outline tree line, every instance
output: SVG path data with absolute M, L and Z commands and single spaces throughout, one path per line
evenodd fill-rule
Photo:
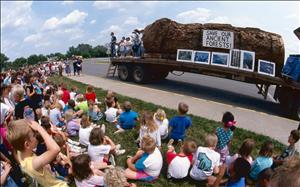
M 31 55 L 27 58 L 23 57 L 16 58 L 14 61 L 10 61 L 8 57 L 5 54 L 1 53 L 1 69 L 17 69 L 26 65 L 33 65 L 47 61 L 50 59 L 59 60 L 65 60 L 72 57 L 73 55 L 77 56 L 81 56 L 85 58 L 108 57 L 107 52 L 108 49 L 104 46 L 100 45 L 98 45 L 94 47 L 88 44 L 80 44 L 76 46 L 78 47 L 71 46 L 65 54 L 57 52 L 58 53 L 51 53 L 47 55 L 39 54 L 40 55 L 35 54 Z

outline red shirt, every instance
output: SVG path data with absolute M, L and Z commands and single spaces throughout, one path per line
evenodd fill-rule
M 66 104 L 68 102 L 70 98 L 70 94 L 68 90 L 66 89 L 62 89 L 63 93 L 62 97 L 62 101 Z
M 96 95 L 95 92 L 90 92 L 92 93 L 85 93 L 85 97 L 87 101 L 92 100 L 94 103 L 96 99 Z

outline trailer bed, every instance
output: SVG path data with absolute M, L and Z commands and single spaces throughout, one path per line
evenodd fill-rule
M 290 81 L 286 81 L 279 77 L 273 77 L 265 75 L 260 74 L 256 72 L 251 72 L 237 69 L 228 67 L 224 67 L 212 65 L 201 64 L 197 63 L 183 62 L 179 62 L 175 60 L 158 58 L 145 58 L 119 57 L 117 58 L 111 58 L 111 63 L 116 66 L 127 64 L 134 65 L 151 65 L 160 67 L 166 69 L 170 71 L 181 71 L 186 72 L 195 73 L 224 78 L 245 82 L 249 83 L 269 85 L 277 85 L 287 87 L 298 90 L 300 90 L 300 83 Z

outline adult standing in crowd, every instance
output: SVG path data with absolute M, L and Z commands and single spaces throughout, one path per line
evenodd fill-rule
M 111 57 L 115 57 L 116 55 L 116 45 L 117 39 L 113 32 L 111 32 Z
M 139 34 L 140 34 L 139 30 L 135 29 L 132 33 L 133 33 L 132 39 L 133 43 L 132 50 L 133 48 L 133 56 L 136 57 L 140 57 L 141 55 L 141 42 Z
M 71 74 L 71 69 L 70 65 L 71 67 L 70 62 L 68 59 L 64 61 L 65 65 L 65 72 L 67 76 L 70 76 Z
M 75 56 L 73 54 L 72 58 L 73 56 L 73 67 L 74 77 L 76 75 L 77 69 L 77 60 Z

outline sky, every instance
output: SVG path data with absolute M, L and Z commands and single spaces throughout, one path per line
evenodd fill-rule
M 238 2 L 212 1 L 149 1 L 38 1 L 1 1 L 1 51 L 12 60 L 19 57 L 27 57 L 32 54 L 48 54 L 58 52 L 65 53 L 70 46 L 76 46 L 81 43 L 87 43 L 93 46 L 107 44 L 110 40 L 110 32 L 115 32 L 118 40 L 123 36 L 129 36 L 134 29 L 139 28 L 143 28 L 158 19 L 163 18 L 169 18 L 180 23 L 227 23 L 234 26 L 245 27 L 256 27 L 266 31 L 273 32 L 281 35 L 285 44 L 286 56 L 290 54 L 300 53 L 300 42 L 292 31 L 300 26 L 300 2 L 295 1 L 291 2 L 269 2 L 254 1 L 248 2 L 244 1 Z

